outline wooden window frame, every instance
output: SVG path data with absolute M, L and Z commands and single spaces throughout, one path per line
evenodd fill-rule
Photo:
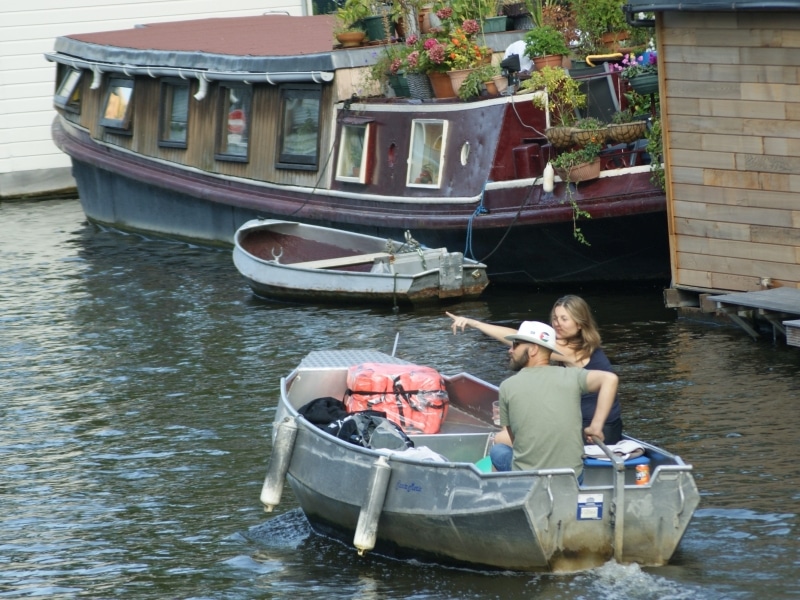
M 133 119 L 134 97 L 135 88 L 133 79 L 128 78 L 112 77 L 109 80 L 104 101 L 102 105 L 101 117 L 99 121 L 100 125 L 113 130 L 118 133 L 125 133 L 130 134 L 131 127 Z M 121 90 L 124 89 L 130 90 L 126 99 L 123 95 L 118 95 L 124 103 L 122 109 L 121 116 L 114 117 L 108 116 L 112 97 L 116 90 Z
M 219 84 L 216 145 L 215 159 L 219 161 L 232 162 L 249 162 L 250 146 L 250 138 L 252 127 L 252 115 L 253 93 L 252 86 L 245 83 L 238 83 L 224 82 Z M 244 153 L 235 153 L 229 151 L 233 144 L 245 147 Z M 239 118 L 232 122 L 231 117 L 235 111 L 241 111 L 242 123 L 238 124 Z M 233 103 L 239 107 L 231 109 L 231 95 L 238 99 Z M 237 91 L 241 96 L 236 96 Z M 240 136 L 237 140 L 234 136 Z
M 182 149 L 187 148 L 191 101 L 191 86 L 189 81 L 175 78 L 168 78 L 161 82 L 159 106 L 159 132 L 158 143 L 160 147 L 166 147 Z M 185 107 L 186 115 L 184 135 L 184 139 L 171 139 L 167 136 L 171 130 L 172 124 L 181 121 L 174 121 L 177 89 L 185 90 L 186 96 L 186 102 Z
M 306 170 L 318 171 L 319 167 L 321 130 L 322 89 L 320 85 L 306 84 L 288 84 L 280 87 L 280 118 L 278 142 L 275 167 L 279 169 Z M 299 133 L 289 129 L 294 126 L 288 122 L 287 115 L 292 108 L 288 104 L 306 100 L 317 101 L 316 128 L 313 155 L 296 153 L 291 152 L 288 147 L 291 138 Z M 312 132 L 301 132 L 307 134 Z

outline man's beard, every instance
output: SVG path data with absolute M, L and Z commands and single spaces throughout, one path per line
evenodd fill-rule
M 527 351 L 524 355 L 519 356 L 512 354 L 509 359 L 509 368 L 513 371 L 519 371 L 527 365 Z

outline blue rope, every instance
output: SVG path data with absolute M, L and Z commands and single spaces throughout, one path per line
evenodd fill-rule
M 474 218 L 483 214 L 488 214 L 489 211 L 484 207 L 483 203 L 486 185 L 488 180 L 484 182 L 480 197 L 480 201 L 474 212 L 470 217 L 468 222 L 467 231 L 466 243 L 464 255 L 467 258 L 477 260 L 473 253 L 472 246 L 472 227 Z

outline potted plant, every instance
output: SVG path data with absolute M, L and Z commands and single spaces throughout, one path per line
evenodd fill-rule
M 597 143 L 602 144 L 607 136 L 607 125 L 602 121 L 594 117 L 586 117 L 580 119 L 575 122 L 572 133 L 572 143 L 579 145 L 587 145 L 591 143 Z
M 614 65 L 614 69 L 618 70 L 621 77 L 629 82 L 634 91 L 639 94 L 653 94 L 658 92 L 658 67 L 657 54 L 654 49 L 650 49 L 638 55 L 631 53 L 626 54 L 623 58 L 621 64 Z
M 544 25 L 531 29 L 526 33 L 524 38 L 526 49 L 526 53 L 534 62 L 535 68 L 539 70 L 547 66 L 561 66 L 564 56 L 569 54 L 569 48 L 562 33 L 552 26 L 548 25 Z
M 575 183 L 598 178 L 600 173 L 600 160 L 599 155 L 602 148 L 601 144 L 592 142 L 582 147 L 568 151 L 563 152 L 550 161 L 555 171 L 563 181 Z
M 587 99 L 586 95 L 581 93 L 578 81 L 570 77 L 568 72 L 560 67 L 546 67 L 539 71 L 534 71 L 529 78 L 521 83 L 520 90 L 544 90 L 546 94 L 535 94 L 533 98 L 534 105 L 549 112 L 553 118 L 550 126 L 545 133 L 549 141 L 557 148 L 563 148 L 572 144 L 572 125 L 576 119 L 576 110 L 586 106 Z
M 370 15 L 370 7 L 366 0 L 347 0 L 344 4 L 338 8 L 336 12 L 337 24 L 334 30 L 334 34 L 343 47 L 352 47 L 359 46 L 363 41 L 366 36 L 361 24 L 361 20 L 366 16 Z
M 626 22 L 623 6 L 628 0 L 572 0 L 571 4 L 576 16 L 576 26 L 583 36 L 582 44 L 586 54 L 601 54 L 610 51 L 617 51 L 622 42 L 628 39 L 630 32 Z
M 636 117 L 631 109 L 618 111 L 613 114 L 611 123 L 607 125 L 608 133 L 608 137 L 612 140 L 618 143 L 631 143 L 644 137 L 646 130 L 647 121 Z
M 499 74 L 499 67 L 491 65 L 484 65 L 470 72 L 461 85 L 457 93 L 458 97 L 465 101 L 480 95 L 486 83 L 490 83 L 494 88 L 494 82 L 490 81 L 492 77 Z M 494 92 L 495 96 L 497 92 L 496 87 Z

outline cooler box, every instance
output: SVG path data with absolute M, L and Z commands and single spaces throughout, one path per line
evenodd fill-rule
M 613 485 L 614 481 L 614 474 L 613 463 L 609 460 L 603 460 L 592 458 L 584 458 L 584 463 L 583 486 Z M 650 459 L 645 456 L 640 456 L 625 461 L 625 485 L 636 485 L 636 465 L 650 465 Z

